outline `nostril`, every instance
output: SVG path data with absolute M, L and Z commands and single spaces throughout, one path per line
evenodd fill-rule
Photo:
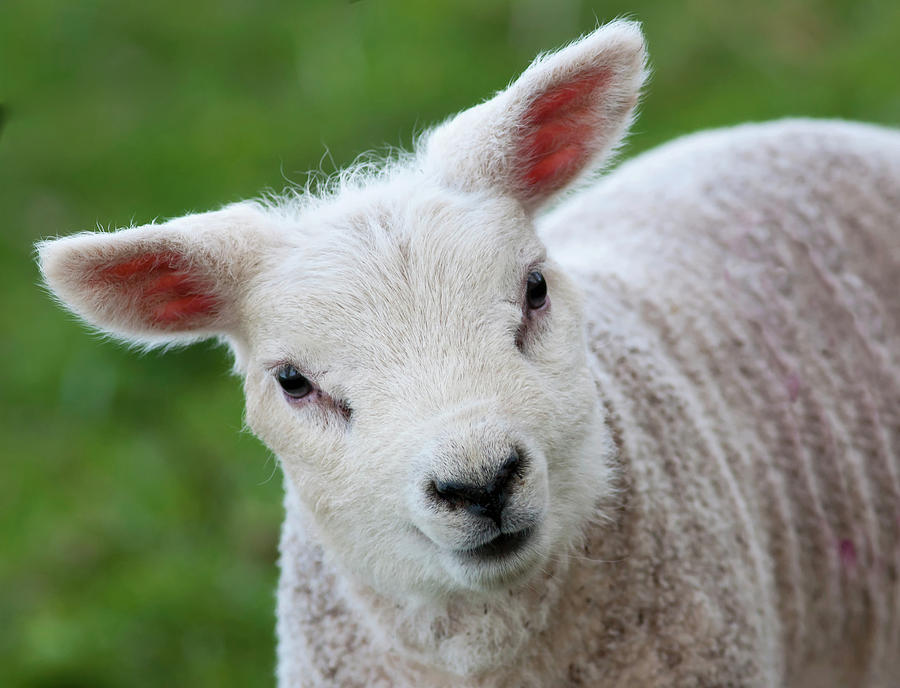
M 433 480 L 430 485 L 430 491 L 437 500 L 453 507 L 459 507 L 474 515 L 488 517 L 500 528 L 501 515 L 510 495 L 510 482 L 521 471 L 522 463 L 519 453 L 513 448 L 507 456 L 502 465 L 498 468 L 489 482 L 477 484 L 445 480 Z
M 487 486 L 481 486 L 466 484 L 450 481 L 440 481 L 434 480 L 431 485 L 433 493 L 441 502 L 453 508 L 460 508 L 475 516 L 486 517 L 491 519 L 500 528 L 501 514 L 506 502 L 506 496 L 504 491 L 496 486 L 498 481 L 494 481 Z
M 433 492 L 442 500 L 455 505 L 464 505 L 476 499 L 479 491 L 476 487 L 453 481 L 440 481 L 434 480 L 431 485 Z
M 519 468 L 520 464 L 520 457 L 517 451 L 513 449 L 508 456 L 498 471 L 493 484 L 495 490 L 501 490 L 505 488 L 511 478 L 515 475 Z

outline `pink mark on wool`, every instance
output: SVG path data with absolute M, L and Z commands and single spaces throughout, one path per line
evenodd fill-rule
M 790 401 L 794 402 L 798 399 L 801 387 L 800 377 L 795 373 L 789 373 L 784 382 Z
M 840 561 L 845 568 L 851 569 L 855 568 L 858 562 L 858 557 L 856 548 L 853 542 L 848 539 L 842 539 L 839 543 L 838 549 Z

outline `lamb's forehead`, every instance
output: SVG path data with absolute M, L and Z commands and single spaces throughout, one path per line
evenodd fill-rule
M 527 250 L 533 234 L 529 220 L 519 203 L 501 196 L 457 192 L 422 181 L 385 181 L 340 194 L 297 214 L 292 219 L 291 245 L 295 249 L 289 258 L 299 263 L 314 261 L 316 270 L 359 271 L 379 258 L 384 262 L 401 260 L 409 267 L 432 267 L 428 262 L 471 262 L 485 255 L 504 257 L 519 248 Z M 299 268 L 286 259 L 282 267 L 289 269 Z
M 523 269 L 544 259 L 544 250 L 521 206 L 510 199 L 405 186 L 398 190 L 364 189 L 283 217 L 284 241 L 272 257 L 270 266 L 253 287 L 249 310 L 262 356 L 273 356 L 274 350 L 300 344 L 305 348 L 334 348 L 353 342 L 376 327 L 380 337 L 399 336 L 412 320 L 447 324 L 478 312 L 480 305 L 514 299 L 521 285 Z

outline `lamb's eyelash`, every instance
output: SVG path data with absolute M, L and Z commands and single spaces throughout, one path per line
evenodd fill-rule
M 270 374 L 275 374 L 280 369 L 286 366 L 292 366 L 305 377 L 312 382 L 316 382 L 328 374 L 329 370 L 314 370 L 296 359 L 287 357 L 268 362 L 264 362 L 262 366 L 265 371 Z

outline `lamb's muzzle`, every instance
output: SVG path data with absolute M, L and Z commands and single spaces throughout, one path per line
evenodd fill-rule
M 444 433 L 424 450 L 416 466 L 425 479 L 412 479 L 414 487 L 408 507 L 415 526 L 430 542 L 451 574 L 468 588 L 490 586 L 509 577 L 512 569 L 524 573 L 540 560 L 541 551 L 539 534 L 546 515 L 545 462 L 539 451 L 527 449 L 529 443 L 522 436 L 509 430 L 502 421 L 476 420 L 466 412 L 446 424 Z
M 516 450 L 512 449 L 505 460 L 487 480 L 477 480 L 469 482 L 451 477 L 432 480 L 433 494 L 438 502 L 453 507 L 459 507 L 476 517 L 488 518 L 493 522 L 498 531 L 502 531 L 502 514 L 514 485 L 513 481 L 520 469 L 520 456 Z

